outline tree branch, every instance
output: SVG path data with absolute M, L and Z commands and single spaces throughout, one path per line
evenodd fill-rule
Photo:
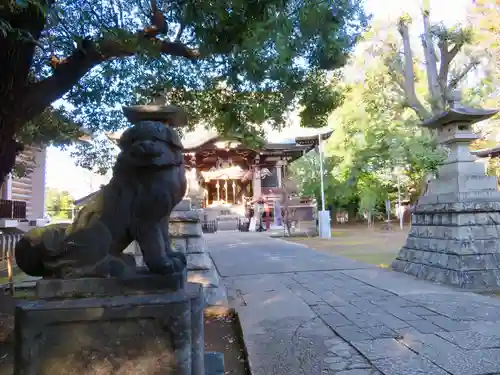
M 444 110 L 444 98 L 439 84 L 437 68 L 437 59 L 432 39 L 429 15 L 429 6 L 428 1 L 424 1 L 424 9 L 423 7 L 422 12 L 424 31 L 422 37 L 422 45 L 424 50 L 426 70 L 427 72 L 428 87 L 431 98 L 431 105 L 433 112 L 437 113 Z
M 181 43 L 165 41 L 154 38 L 150 39 L 141 31 L 134 35 L 135 43 L 123 42 L 119 40 L 105 39 L 96 42 L 86 39 L 68 58 L 59 61 L 50 77 L 27 86 L 26 97 L 23 99 L 24 107 L 22 123 L 31 120 L 42 112 L 45 108 L 68 92 L 87 72 L 102 62 L 135 55 L 144 51 L 145 42 L 152 46 L 162 54 L 179 57 L 183 57 L 189 60 L 195 60 L 201 57 L 198 51 L 190 48 Z
M 449 92 L 457 88 L 458 84 L 463 80 L 468 73 L 479 65 L 480 63 L 478 60 L 474 59 L 468 63 L 463 69 L 460 73 L 459 73 L 453 78 L 450 81 L 447 88 L 447 92 Z
M 419 100 L 416 94 L 414 78 L 413 59 L 413 55 L 410 42 L 408 26 L 405 20 L 400 19 L 398 29 L 401 35 L 403 41 L 404 61 L 403 73 L 404 77 L 403 88 L 406 98 L 408 104 L 422 120 L 431 117 L 431 115 Z
M 449 70 L 451 63 L 458 53 L 461 47 L 457 44 L 454 45 L 453 48 L 449 49 L 449 45 L 447 39 L 442 39 L 438 45 L 440 50 L 440 54 L 441 58 L 438 79 L 441 89 L 445 97 L 447 96 L 448 86 L 447 87 L 448 80 Z

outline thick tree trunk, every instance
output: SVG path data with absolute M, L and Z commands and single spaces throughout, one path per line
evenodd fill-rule
M 9 136 L 9 129 L 2 128 L 2 121 L 0 118 L 0 181 L 0 185 L 4 182 L 9 173 L 11 173 L 16 161 L 16 157 L 23 149 L 22 145 L 16 141 L 12 136 Z

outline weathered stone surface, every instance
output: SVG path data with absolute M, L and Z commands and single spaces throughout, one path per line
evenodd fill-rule
M 183 199 L 174 207 L 174 211 L 190 211 L 192 207 L 191 206 L 191 201 L 188 199 Z
M 218 265 L 226 275 L 229 269 L 240 269 L 240 274 L 224 278 L 239 316 L 247 346 L 253 375 L 280 375 L 295 374 L 300 365 L 305 364 L 304 373 L 332 375 L 346 374 L 467 375 L 499 374 L 500 344 L 496 341 L 500 336 L 500 300 L 462 291 L 416 279 L 405 274 L 377 269 L 351 269 L 319 271 L 309 258 L 317 256 L 322 260 L 322 255 L 288 242 L 271 239 L 263 235 L 237 233 L 211 236 L 207 241 L 216 262 L 221 258 L 218 253 L 227 256 Z M 296 263 L 307 264 L 312 268 L 298 272 L 282 272 L 291 255 Z M 274 270 L 269 266 L 271 253 L 276 264 Z M 247 273 L 247 263 L 252 263 L 253 276 Z M 315 339 L 319 335 L 325 335 L 322 343 Z M 313 365 L 320 362 L 323 367 L 319 370 Z M 264 272 L 258 272 L 259 265 Z
M 208 306 L 215 305 L 227 304 L 227 296 L 224 286 L 220 284 L 219 276 L 211 259 L 207 252 L 206 243 L 203 235 L 201 223 L 201 211 L 186 211 L 182 212 L 172 212 L 171 219 L 169 225 L 169 230 L 171 237 L 172 249 L 186 255 L 188 274 L 188 279 L 194 282 L 201 282 L 204 288 L 204 297 L 205 301 Z
M 204 375 L 200 368 L 199 354 L 201 338 L 192 335 L 203 335 L 203 331 L 195 323 L 202 320 L 201 287 L 195 284 L 187 284 L 185 289 L 173 292 L 165 291 L 161 294 L 113 295 L 116 290 L 111 290 L 112 294 L 105 298 L 82 298 L 76 299 L 27 301 L 19 304 L 16 310 L 16 351 L 15 374 L 65 375 L 72 374 L 84 375 L 107 374 L 114 371 L 125 374 L 155 374 L 160 370 L 162 374 L 181 375 Z M 191 342 L 197 343 L 194 347 Z
M 413 224 L 405 245 L 400 251 L 392 265 L 393 270 L 410 274 L 419 278 L 472 290 L 500 289 L 500 225 L 500 212 L 439 212 L 420 212 L 414 214 Z
M 203 285 L 203 287 L 218 287 L 220 284 L 220 279 L 217 273 L 213 268 L 208 270 L 193 270 L 188 273 L 188 282 L 199 283 Z
M 189 237 L 191 238 L 187 238 L 186 247 L 186 252 L 189 253 L 201 253 L 206 251 L 206 245 L 205 241 L 203 237 Z
M 177 237 L 179 238 L 172 238 L 171 241 L 171 246 L 173 251 L 177 251 L 185 254 L 187 250 L 187 238 L 181 237 Z
M 217 287 L 204 287 L 203 290 L 205 302 L 206 306 L 228 306 L 228 298 L 226 289 L 222 284 Z
M 138 242 L 146 259 L 147 266 L 152 273 L 166 275 L 183 271 L 187 265 L 183 253 L 175 253 L 165 247 L 171 241 L 166 226 L 166 221 L 177 203 L 182 199 L 186 189 L 182 144 L 176 131 L 162 121 L 141 121 L 124 131 L 117 143 L 120 149 L 116 159 L 111 180 L 98 191 L 89 196 L 87 203 L 81 208 L 72 223 L 57 223 L 29 230 L 17 244 L 15 254 L 17 266 L 28 275 L 38 277 L 68 279 L 88 277 L 121 277 L 134 271 L 136 265 L 133 258 L 120 252 L 132 241 Z
M 170 291 L 175 291 L 183 288 L 186 280 L 186 272 L 180 274 L 166 275 L 166 276 L 150 274 L 144 269 L 144 273 L 138 273 L 126 278 L 93 278 L 71 279 L 66 280 L 60 279 L 50 279 L 38 281 L 36 285 L 36 293 L 38 298 L 45 299 L 100 297 L 105 297 L 117 295 L 129 295 Z
M 175 210 L 171 213 L 169 222 L 200 222 L 202 217 L 202 211 L 195 210 L 187 211 L 177 211 Z
M 214 265 L 208 253 L 192 253 L 186 255 L 187 263 L 187 268 L 189 271 L 202 270 L 209 270 L 214 268 Z
M 196 222 L 184 222 L 178 221 L 180 222 L 170 222 L 169 229 L 170 234 L 173 238 L 182 237 L 200 237 L 203 235 L 202 230 L 200 223 Z

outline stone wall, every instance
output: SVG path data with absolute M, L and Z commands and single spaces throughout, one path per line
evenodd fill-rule
M 201 219 L 204 211 L 198 210 L 182 211 L 176 210 L 171 213 L 169 231 L 171 236 L 172 246 L 174 250 L 185 253 L 187 258 L 188 278 L 188 282 L 200 283 L 203 285 L 206 304 L 209 306 L 227 304 L 227 298 L 225 289 L 220 280 L 218 273 L 212 260 L 208 253 L 205 241 L 203 236 Z

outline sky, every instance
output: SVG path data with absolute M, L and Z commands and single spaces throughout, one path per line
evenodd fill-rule
M 100 185 L 108 182 L 109 177 L 99 176 L 75 165 L 74 161 L 71 157 L 69 151 L 62 151 L 53 147 L 49 147 L 47 154 L 46 179 L 46 186 L 68 191 L 70 195 L 77 199 L 90 193 L 98 189 Z M 422 0 L 366 0 L 366 10 L 374 16 L 374 21 L 394 20 L 405 12 L 410 14 L 414 20 L 414 25 L 411 31 L 414 35 L 421 33 L 421 24 L 419 16 L 419 8 Z M 467 8 L 472 2 L 472 0 L 455 0 L 451 1 L 439 0 L 430 0 L 431 6 L 431 20 L 434 22 L 442 22 L 448 25 L 452 25 L 458 22 L 464 22 Z M 282 138 L 282 134 L 275 132 L 271 132 L 270 137 L 275 139 Z

